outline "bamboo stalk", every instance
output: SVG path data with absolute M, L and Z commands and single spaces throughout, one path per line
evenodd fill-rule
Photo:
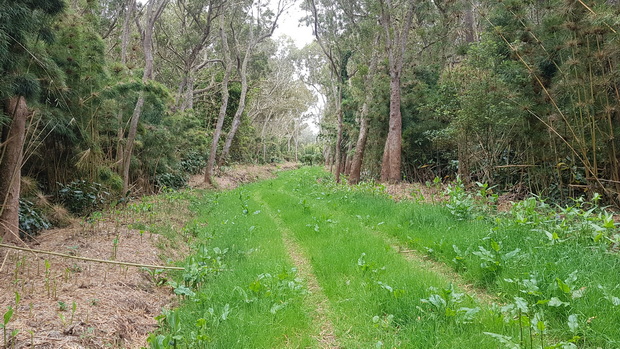
M 114 261 L 99 259 L 75 256 L 54 252 L 19 247 L 0 243 L 0 247 L 4 247 L 10 249 L 25 251 L 35 253 L 51 255 L 57 256 L 65 258 L 76 259 L 86 261 L 127 266 L 141 267 L 155 269 L 178 270 L 184 270 L 185 268 L 180 267 L 162 266 L 143 264 L 126 262 Z

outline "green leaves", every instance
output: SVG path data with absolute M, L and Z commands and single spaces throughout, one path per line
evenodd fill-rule
M 488 250 L 482 246 L 478 246 L 479 250 L 471 253 L 477 256 L 482 260 L 481 268 L 494 277 L 497 277 L 502 271 L 506 262 L 518 256 L 521 250 L 518 248 L 509 252 L 505 253 L 503 251 L 500 243 L 491 238 L 489 240 L 489 244 L 492 250 Z
M 471 323 L 474 319 L 481 309 L 478 307 L 473 307 L 473 308 L 461 306 L 465 299 L 465 294 L 456 292 L 455 287 L 451 285 L 447 288 L 441 289 L 439 293 L 433 293 L 427 298 L 419 300 L 422 303 L 431 304 L 431 308 L 439 319 L 443 319 L 443 321 L 453 321 L 457 323 L 464 324 Z M 435 288 L 430 288 L 431 292 L 439 291 Z

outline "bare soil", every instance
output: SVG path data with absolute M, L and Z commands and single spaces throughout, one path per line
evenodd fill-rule
M 20 330 L 17 337 L 13 339 L 15 348 L 90 348 L 119 347 L 138 348 L 145 345 L 147 335 L 157 327 L 154 317 L 161 312 L 162 307 L 171 306 L 174 301 L 169 288 L 156 285 L 147 272 L 138 268 L 84 261 L 14 250 L 2 250 L 1 254 L 4 264 L 0 272 L 0 308 L 4 313 L 10 305 L 16 309 L 8 328 Z M 144 233 L 122 226 L 117 231 L 106 221 L 94 227 L 76 227 L 52 230 L 44 233 L 30 247 L 37 249 L 84 257 L 147 264 L 161 265 L 160 252 L 157 243 L 164 238 L 156 234 Z M 15 291 L 22 297 L 19 303 L 15 308 Z M 115 253 L 113 244 L 117 241 Z
M 294 169 L 299 167 L 299 164 L 290 162 L 279 164 L 257 165 L 241 165 L 230 167 L 223 167 L 218 169 L 214 179 L 216 184 L 215 188 L 224 190 L 233 189 L 243 184 L 267 179 L 274 178 L 278 171 L 289 170 Z M 189 187 L 196 188 L 209 188 L 208 184 L 204 183 L 204 175 L 194 175 L 190 180 Z
M 168 286 L 158 285 L 158 279 L 166 275 L 155 275 L 142 268 L 106 264 L 22 251 L 0 248 L 0 313 L 4 314 L 11 307 L 15 309 L 7 333 L 17 330 L 17 336 L 9 336 L 9 343 L 0 342 L 0 347 L 22 348 L 139 348 L 147 346 L 146 338 L 158 325 L 155 318 L 164 307 L 174 307 L 176 299 Z M 166 265 L 166 261 L 183 259 L 189 248 L 183 243 L 182 228 L 192 215 L 186 207 L 178 207 L 178 203 L 169 204 L 157 202 L 151 212 L 136 213 L 106 212 L 103 218 L 94 223 L 78 221 L 68 228 L 46 231 L 27 244 L 30 248 L 89 258 L 120 261 L 152 265 Z M 297 164 L 287 163 L 278 165 L 230 167 L 220 171 L 216 178 L 217 188 L 230 189 L 245 183 L 274 177 L 277 171 L 295 168 Z M 134 223 L 141 223 L 145 226 L 166 225 L 170 230 L 179 232 L 178 238 L 153 234 L 147 230 L 132 229 Z M 204 188 L 203 179 L 200 175 L 191 179 L 190 187 Z M 21 299 L 16 306 L 16 291 Z

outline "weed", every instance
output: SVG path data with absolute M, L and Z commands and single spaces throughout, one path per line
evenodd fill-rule
M 471 194 L 466 191 L 465 186 L 459 176 L 454 183 L 448 185 L 444 193 L 450 198 L 446 206 L 455 217 L 460 220 L 463 220 L 471 218 L 474 208 L 474 200 Z
M 480 267 L 482 268 L 485 273 L 484 277 L 486 281 L 494 281 L 502 272 L 505 266 L 506 262 L 518 256 L 518 255 L 521 250 L 517 248 L 512 251 L 505 253 L 502 248 L 501 242 L 498 242 L 491 238 L 488 239 L 490 248 L 489 250 L 482 246 L 478 246 L 479 251 L 472 252 L 472 254 L 479 257 L 481 261 Z
M 471 308 L 462 306 L 465 299 L 465 294 L 456 291 L 451 283 L 448 288 L 439 289 L 432 287 L 429 289 L 432 293 L 427 298 L 419 300 L 424 304 L 428 304 L 429 306 L 425 311 L 432 314 L 432 318 L 437 321 L 452 322 L 463 324 L 471 323 L 476 315 L 480 310 L 479 306 Z
M 8 331 L 8 326 L 14 314 L 14 308 L 10 306 L 9 306 L 7 311 L 3 314 L 3 322 L 1 325 L 3 331 L 4 347 L 8 348 L 9 344 L 9 340 L 14 337 L 18 334 L 19 330 L 15 329 L 10 334 L 6 331 Z

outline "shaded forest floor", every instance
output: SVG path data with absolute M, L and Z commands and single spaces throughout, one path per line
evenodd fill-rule
M 10 348 L 98 348 L 111 347 L 139 348 L 146 345 L 146 336 L 158 327 L 155 318 L 163 308 L 175 307 L 176 299 L 170 287 L 165 286 L 165 273 L 136 267 L 107 264 L 14 250 L 0 249 L 0 310 L 3 314 L 12 306 L 15 310 L 7 327 L 9 335 L 14 330 L 20 331 L 8 342 Z M 165 266 L 184 258 L 189 251 L 181 233 L 186 223 L 193 217 L 187 206 L 189 200 L 175 200 L 175 193 L 145 197 L 119 209 L 112 209 L 88 219 L 77 221 L 68 228 L 47 230 L 28 243 L 29 248 L 80 257 Z M 295 163 L 259 166 L 255 165 L 226 167 L 216 177 L 217 188 L 231 189 L 245 183 L 274 177 L 276 171 L 295 168 Z M 190 187 L 205 188 L 199 175 L 191 179 Z M 16 307 L 16 292 L 20 299 Z

